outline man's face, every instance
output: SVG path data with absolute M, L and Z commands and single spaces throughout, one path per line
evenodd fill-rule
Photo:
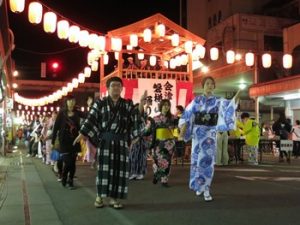
M 68 111 L 73 111 L 75 104 L 76 103 L 75 99 L 71 99 L 67 100 L 67 105 Z
M 121 83 L 117 81 L 112 81 L 110 84 L 109 89 L 108 87 L 108 92 L 111 97 L 120 97 L 120 95 L 123 89 L 123 87 Z

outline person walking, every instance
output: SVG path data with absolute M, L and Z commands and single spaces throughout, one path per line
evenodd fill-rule
M 107 80 L 106 85 L 108 92 L 108 97 L 104 97 L 103 99 L 97 99 L 92 106 L 86 119 L 81 126 L 80 133 L 75 140 L 74 145 L 82 139 L 89 139 L 94 146 L 97 146 L 98 168 L 96 180 L 97 194 L 94 204 L 95 207 L 100 208 L 104 207 L 103 198 L 107 197 L 111 198 L 109 204 L 109 205 L 115 209 L 119 209 L 123 208 L 123 204 L 118 200 L 127 198 L 128 190 L 128 178 L 129 174 L 128 169 L 129 165 L 128 152 L 128 142 L 131 138 L 135 142 L 137 137 L 140 136 L 143 130 L 143 123 L 140 114 L 141 108 L 137 109 L 134 106 L 132 100 L 126 100 L 120 97 L 123 87 L 122 79 L 118 77 L 112 77 Z M 142 95 L 140 105 L 142 106 L 146 98 L 147 92 Z
M 213 200 L 210 192 L 211 184 L 213 177 L 216 152 L 216 135 L 217 131 L 224 132 L 234 128 L 235 120 L 235 110 L 237 106 L 236 102 L 240 91 L 238 91 L 232 100 L 228 100 L 214 96 L 213 92 L 216 86 L 215 80 L 212 77 L 208 76 L 203 78 L 202 85 L 204 90 L 204 94 L 195 97 L 193 101 L 187 106 L 183 115 L 179 121 L 179 126 L 181 130 L 180 137 L 186 141 L 192 139 L 191 167 L 189 185 L 190 189 L 196 192 L 197 197 L 204 194 L 204 200 L 208 202 Z

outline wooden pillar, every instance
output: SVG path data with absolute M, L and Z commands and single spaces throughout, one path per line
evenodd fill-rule
M 192 62 L 192 54 L 189 53 L 188 56 L 188 66 L 187 70 L 189 71 L 187 71 L 189 74 L 189 82 L 193 83 L 193 77 Z
M 117 76 L 121 78 L 122 78 L 123 63 L 123 59 L 122 54 L 123 56 L 123 51 L 121 51 L 119 52 L 118 61 L 118 72 Z
M 99 94 L 100 92 L 101 85 L 105 75 L 104 74 L 104 54 L 102 54 L 99 60 L 100 68 L 99 70 L 100 74 L 99 90 Z

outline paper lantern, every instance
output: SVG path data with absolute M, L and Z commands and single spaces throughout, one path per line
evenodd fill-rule
M 73 43 L 77 43 L 79 41 L 79 37 L 80 29 L 78 26 L 72 25 L 69 29 L 69 39 L 68 37 L 69 42 Z
M 165 25 L 164 24 L 160 24 L 156 26 L 156 34 L 160 37 L 164 37 L 165 35 Z
M 89 67 L 85 67 L 84 69 L 84 73 L 85 77 L 90 77 L 91 75 L 91 68 Z
M 42 5 L 38 2 L 31 2 L 29 5 L 28 12 L 28 16 L 29 22 L 35 24 L 39 24 L 41 22 L 43 14 L 43 9 Z
M 114 51 L 121 51 L 122 49 L 122 39 L 118 38 L 111 38 L 111 49 Z
M 253 66 L 254 64 L 254 53 L 248 52 L 247 54 L 246 52 L 245 58 L 245 62 L 247 66 Z
M 98 69 L 98 62 L 97 61 L 93 61 L 91 68 L 92 71 L 97 71 Z
M 106 41 L 105 36 L 97 36 L 97 38 L 95 44 L 95 49 L 99 50 L 100 51 L 105 51 L 105 49 Z
M 194 51 L 195 51 L 195 54 L 202 59 L 203 59 L 205 55 L 205 50 L 206 52 L 205 47 L 201 46 L 203 45 L 197 44 Z
M 76 88 L 78 87 L 78 83 L 79 83 L 77 78 L 73 78 L 72 81 L 73 87 Z
M 150 42 L 152 38 L 152 33 L 150 29 L 146 28 L 143 33 L 143 36 L 144 42 Z
M 138 58 L 139 60 L 143 60 L 144 58 L 144 53 L 138 53 Z M 142 52 L 144 51 L 140 49 L 139 51 Z
M 171 36 L 171 42 L 172 46 L 176 47 L 177 46 L 179 45 L 179 35 L 175 33 Z
M 150 56 L 149 62 L 151 66 L 155 66 L 156 64 L 156 56 Z
M 54 33 L 56 29 L 57 19 L 57 17 L 55 13 L 51 12 L 47 12 L 44 14 L 43 27 L 45 32 L 50 33 Z
M 89 32 L 85 30 L 81 30 L 79 33 L 79 45 L 82 47 L 87 47 L 89 43 Z
M 103 57 L 105 58 L 103 58 L 104 62 L 104 65 L 107 65 L 109 61 L 109 56 L 106 54 L 105 53 Z
M 131 34 L 130 37 L 130 45 L 133 47 L 137 47 L 138 45 L 138 36 L 135 34 Z
M 283 66 L 285 69 L 289 69 L 291 68 L 293 63 L 293 59 L 291 54 L 285 54 L 283 57 Z
M 226 60 L 228 64 L 233 64 L 235 60 L 235 52 L 232 50 L 228 50 L 226 53 Z
M 78 82 L 80 83 L 84 83 L 85 79 L 85 77 L 84 73 L 79 73 L 78 78 Z
M 268 53 L 266 53 L 262 55 L 262 64 L 264 68 L 270 68 L 272 63 L 272 58 L 270 54 Z
M 88 45 L 90 49 L 96 49 L 96 44 L 98 36 L 99 35 L 94 34 L 90 34 L 88 38 Z
M 191 41 L 186 41 L 184 46 L 185 48 L 185 52 L 189 54 L 190 53 L 192 53 L 193 49 L 192 50 L 193 46 L 193 42 Z
M 60 20 L 57 24 L 57 34 L 60 39 L 68 39 L 69 35 L 69 22 L 65 20 Z
M 25 0 L 10 0 L 9 2 L 11 11 L 15 13 L 20 13 L 24 11 L 25 4 Z
M 210 56 L 211 60 L 215 61 L 216 60 L 219 58 L 219 52 L 218 48 L 214 47 L 210 49 Z

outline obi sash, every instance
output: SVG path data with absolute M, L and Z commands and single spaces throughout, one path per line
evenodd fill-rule
M 171 130 L 168 128 L 157 128 L 156 131 L 156 139 L 158 140 L 162 140 L 173 139 L 174 137 Z
M 218 121 L 218 114 L 216 113 L 197 112 L 195 114 L 195 125 L 199 125 L 212 126 L 216 126 Z

